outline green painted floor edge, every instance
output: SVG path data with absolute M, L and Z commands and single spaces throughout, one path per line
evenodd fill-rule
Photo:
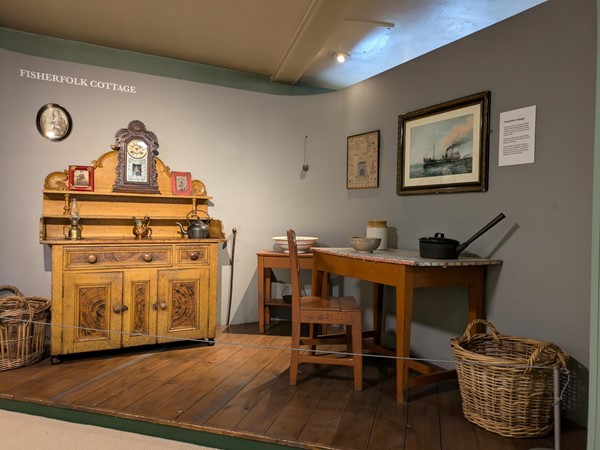
M 100 414 L 92 413 L 5 399 L 0 399 L 0 409 L 8 411 L 17 412 L 70 422 L 107 428 L 149 436 L 156 437 L 226 450 L 279 450 L 295 448 L 272 443 L 210 433 L 202 431 L 192 430 L 170 426 L 139 421 Z

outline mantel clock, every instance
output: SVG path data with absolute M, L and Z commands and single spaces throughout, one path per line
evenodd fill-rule
M 147 130 L 143 122 L 134 119 L 126 128 L 119 129 L 115 135 L 115 144 L 113 148 L 119 151 L 116 169 L 116 177 L 112 192 L 122 192 L 141 193 L 160 194 L 158 187 L 158 177 L 155 158 L 159 144 L 155 134 Z

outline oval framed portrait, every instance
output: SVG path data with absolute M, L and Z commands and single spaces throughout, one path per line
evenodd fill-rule
M 70 134 L 72 127 L 72 120 L 70 115 L 67 110 L 57 103 L 48 103 L 40 108 L 37 114 L 36 122 L 38 130 L 41 136 L 51 141 L 60 141 L 65 139 Z

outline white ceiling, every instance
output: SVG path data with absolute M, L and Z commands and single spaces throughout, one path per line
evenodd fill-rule
M 167 0 L 0 0 L 0 26 L 65 39 L 200 63 L 268 76 L 275 82 L 339 89 L 361 81 L 542 3 L 547 0 Z M 345 64 L 337 64 L 332 55 L 339 51 L 349 53 L 350 57 Z

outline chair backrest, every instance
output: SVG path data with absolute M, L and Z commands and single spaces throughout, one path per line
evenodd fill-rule
M 300 270 L 298 253 L 296 239 L 296 232 L 292 229 L 287 230 L 288 247 L 290 262 L 291 285 L 292 299 L 292 321 L 299 320 L 301 291 L 300 278 Z

